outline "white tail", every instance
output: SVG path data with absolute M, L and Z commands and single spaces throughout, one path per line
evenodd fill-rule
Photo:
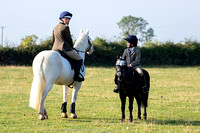
M 45 80 L 43 74 L 42 66 L 44 58 L 43 56 L 42 60 L 38 61 L 35 62 L 37 63 L 33 63 L 33 66 L 35 67 L 32 67 L 36 69 L 34 71 L 33 69 L 34 76 L 32 84 L 32 86 L 30 94 L 29 106 L 37 110 L 39 109 L 39 107 L 41 99 L 41 95 L 43 91 L 45 84 Z

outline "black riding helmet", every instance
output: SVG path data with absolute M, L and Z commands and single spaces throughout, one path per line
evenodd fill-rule
M 126 41 L 132 44 L 137 47 L 138 40 L 136 36 L 134 35 L 130 35 L 126 38 L 125 39 Z

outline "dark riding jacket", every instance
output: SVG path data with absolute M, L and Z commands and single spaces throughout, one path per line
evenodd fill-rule
M 133 50 L 130 54 L 130 49 L 129 48 L 125 49 L 122 56 L 126 61 L 127 64 L 131 64 L 132 68 L 134 69 L 138 67 L 140 67 L 141 69 L 140 62 L 141 58 L 141 54 L 140 50 L 136 47 L 135 46 Z
M 52 50 L 58 50 L 58 49 L 62 51 L 72 51 L 73 49 L 73 42 L 71 36 L 69 27 L 63 24 L 64 23 L 59 23 L 53 30 L 53 35 L 52 33 L 51 41 L 54 43 L 53 46 Z

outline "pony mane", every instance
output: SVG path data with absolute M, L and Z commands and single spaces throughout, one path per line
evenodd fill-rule
M 76 48 L 78 50 L 85 50 L 86 46 L 83 45 L 87 43 L 85 42 L 89 41 L 87 40 L 88 38 L 87 39 L 87 34 L 85 33 L 81 30 L 78 38 L 75 43 L 74 48 Z

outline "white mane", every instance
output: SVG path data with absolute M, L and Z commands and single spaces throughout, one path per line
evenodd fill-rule
M 77 48 L 75 49 L 82 51 L 80 50 L 84 50 L 88 47 L 83 45 L 88 44 L 87 42 L 88 40 L 88 36 L 89 32 L 87 29 L 85 34 L 81 28 L 79 36 L 75 43 L 74 48 Z

